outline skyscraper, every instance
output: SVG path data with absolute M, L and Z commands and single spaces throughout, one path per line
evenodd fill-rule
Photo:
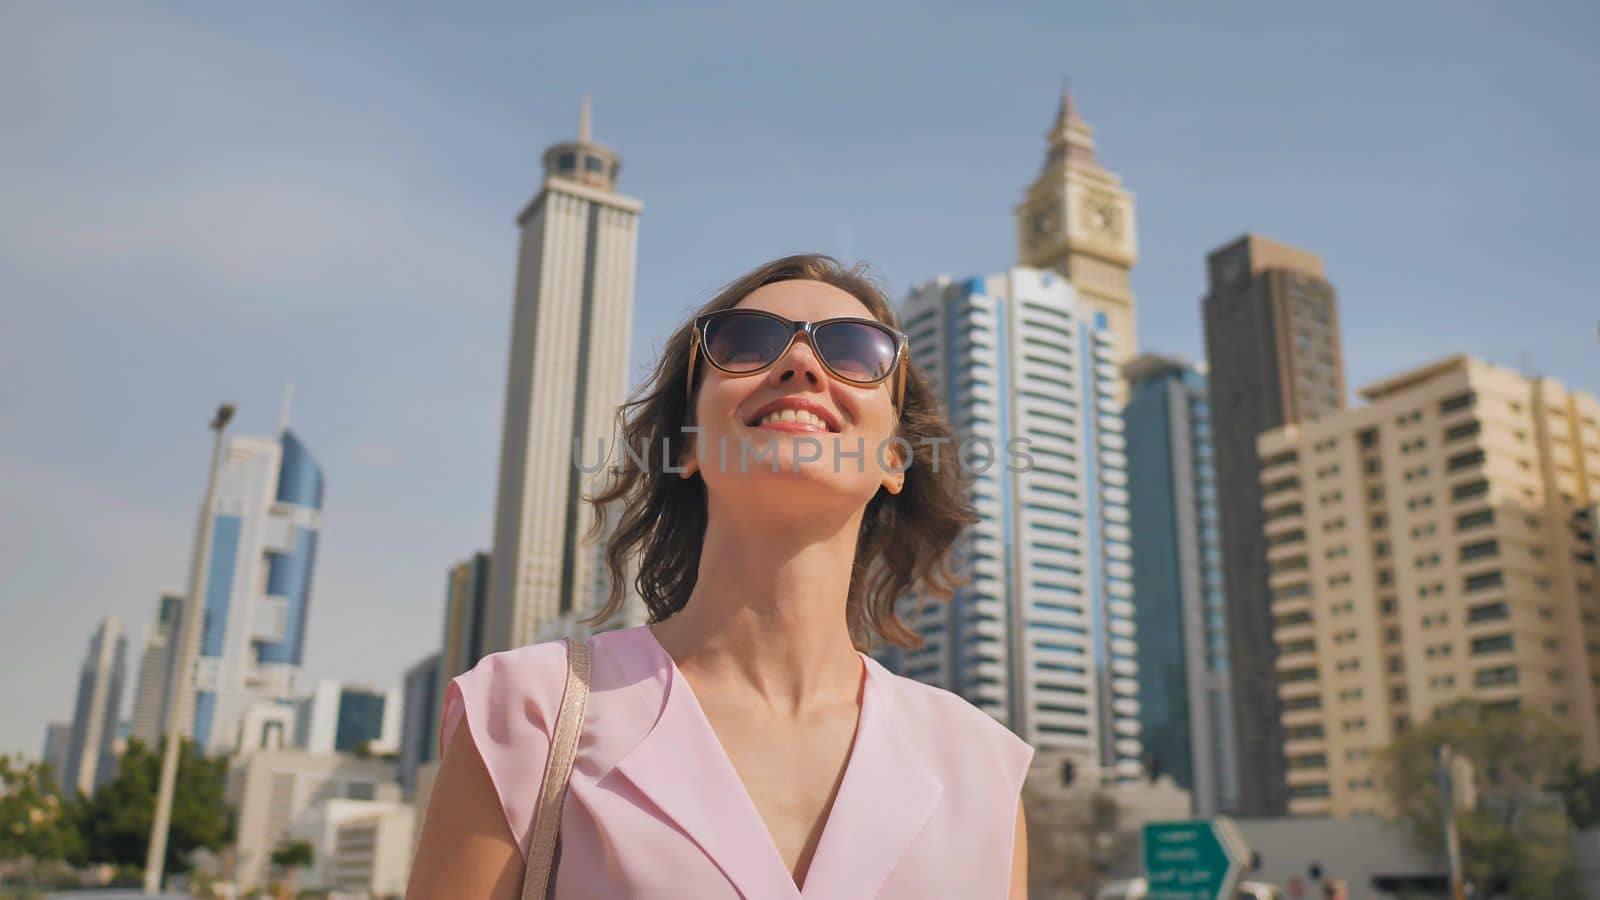
M 52 722 L 47 724 L 46 735 L 42 750 L 41 761 L 50 767 L 52 779 L 60 790 L 65 791 L 68 783 L 66 779 L 66 768 L 72 732 L 72 723 L 64 722 Z
M 165 730 L 168 707 L 169 689 L 175 656 L 170 650 L 179 632 L 183 596 L 172 592 L 165 592 L 159 598 L 156 621 L 146 628 L 137 681 L 131 735 L 151 748 L 157 746 Z
M 113 776 L 116 763 L 113 747 L 118 730 L 124 681 L 126 642 L 121 621 L 114 616 L 102 621 L 92 636 L 81 670 L 62 786 L 69 794 L 73 789 L 87 796 Z
M 591 478 L 575 464 L 574 451 L 580 448 L 586 465 L 593 465 L 599 443 L 609 450 L 614 442 L 613 419 L 626 394 L 639 202 L 615 192 L 621 162 L 615 152 L 591 140 L 586 97 L 577 142 L 555 144 L 544 153 L 545 176 L 541 188 L 517 219 L 521 232 L 489 585 L 490 597 L 484 636 L 486 652 L 534 642 L 552 622 L 591 611 L 599 584 L 598 551 L 581 540 L 593 515 L 581 497 L 591 489 Z
M 489 554 L 479 552 L 451 567 L 448 575 L 439 669 L 440 682 L 437 697 L 442 703 L 443 689 L 452 678 L 469 670 L 486 654 L 485 624 L 488 600 Z
M 234 747 L 240 722 L 249 706 L 256 703 L 291 705 L 295 700 L 304 647 L 323 496 L 323 473 L 308 449 L 286 422 L 277 439 L 238 437 L 229 439 L 218 477 L 208 561 L 203 574 L 204 619 L 199 630 L 192 704 L 180 709 L 180 720 L 204 752 L 226 752 Z
M 1383 793 L 1374 771 L 1381 749 L 1407 728 L 1457 700 L 1474 699 L 1487 707 L 1539 710 L 1572 732 L 1586 769 L 1600 764 L 1600 567 L 1596 566 L 1592 506 L 1600 488 L 1600 397 L 1566 390 L 1560 384 L 1457 356 L 1393 376 L 1361 391 L 1368 405 L 1310 422 L 1269 431 L 1259 437 L 1279 687 L 1287 742 L 1289 809 L 1293 814 L 1342 816 L 1383 810 Z
M 400 689 L 382 691 L 366 686 L 345 685 L 334 679 L 320 679 L 311 694 L 294 702 L 294 746 L 314 753 L 355 752 L 364 745 L 373 754 L 399 752 L 404 718 L 404 695 Z
M 419 767 L 435 758 L 439 719 L 439 703 L 438 690 L 441 656 L 436 652 L 422 659 L 406 671 L 403 682 L 404 706 L 404 719 L 401 729 L 398 770 L 400 782 L 408 794 L 416 787 L 415 778 Z
M 914 288 L 901 309 L 913 357 L 927 374 L 964 445 L 979 521 L 961 538 L 957 562 L 972 579 L 949 604 L 929 603 L 908 621 L 927 641 L 919 651 L 884 651 L 882 659 L 901 674 L 951 690 L 984 709 L 1041 750 L 1061 750 L 1105 773 L 1131 777 L 1140 773 L 1140 746 L 1124 442 L 1120 409 L 1114 399 L 1119 376 L 1114 340 L 1103 315 L 1080 305 L 1066 279 L 1050 271 L 1018 268 L 996 275 L 957 282 L 942 278 Z M 946 464 L 953 464 L 957 448 L 945 449 Z
M 1239 814 L 1253 816 L 1282 815 L 1288 810 L 1282 731 L 1274 667 L 1275 652 L 1268 592 L 1256 436 L 1265 430 L 1317 418 L 1343 409 L 1345 390 L 1335 293 L 1316 256 L 1254 235 L 1247 235 L 1211 253 L 1207 260 L 1209 291 L 1203 303 L 1225 579 L 1237 748 L 1241 773 Z
M 1015 211 L 1020 265 L 1050 269 L 1066 276 L 1084 307 L 1105 317 L 1114 339 L 1114 358 L 1120 363 L 1137 353 L 1137 335 L 1130 272 L 1137 259 L 1134 200 L 1117 175 L 1105 169 L 1095 156 L 1094 130 L 1080 117 L 1070 92 L 1063 90 L 1054 123 L 1047 135 L 1048 146 L 1044 165 Z
M 1179 785 L 1190 792 L 1195 813 L 1206 817 L 1236 808 L 1238 792 L 1217 497 L 1211 447 L 1212 434 L 1206 378 L 1199 368 L 1179 358 L 1145 354 L 1124 366 L 1130 398 L 1123 414 L 1127 431 L 1133 539 L 1134 599 L 1138 637 L 1142 739 L 1152 767 L 1171 774 Z

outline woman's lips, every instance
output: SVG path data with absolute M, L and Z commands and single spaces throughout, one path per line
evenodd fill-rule
M 758 430 L 769 430 L 796 433 L 817 434 L 827 434 L 830 432 L 824 427 L 820 427 L 812 423 L 793 421 L 776 421 L 750 426 Z

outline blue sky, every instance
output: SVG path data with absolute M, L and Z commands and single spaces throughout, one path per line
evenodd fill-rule
M 0 38 L 0 588 L 0 751 L 38 752 L 47 719 L 69 717 L 77 669 L 97 619 L 118 614 L 138 638 L 163 587 L 183 583 L 208 448 L 205 424 L 217 401 L 237 402 L 239 433 L 272 432 L 286 382 L 295 384 L 294 424 L 327 468 L 327 504 L 308 640 L 307 673 L 384 685 L 436 646 L 447 566 L 488 544 L 507 349 L 516 214 L 538 186 L 542 148 L 575 135 L 580 96 L 594 95 L 594 135 L 623 155 L 622 191 L 643 200 L 633 354 L 635 374 L 686 310 L 749 266 L 789 251 L 818 250 L 871 261 L 895 296 L 924 277 L 995 272 L 1014 261 L 1010 210 L 1038 169 L 1062 77 L 1070 77 L 1103 159 L 1137 195 L 1141 260 L 1134 274 L 1142 347 L 1199 356 L 1204 253 L 1250 229 L 1320 253 L 1339 292 L 1351 386 L 1457 351 L 1539 371 L 1600 393 L 1596 146 L 1600 144 L 1600 17 L 1591 4 L 1053 4 L 1048 8 L 882 3 L 865 10 L 804 4 L 454 8 L 373 4 L 360 8 L 9 4 Z

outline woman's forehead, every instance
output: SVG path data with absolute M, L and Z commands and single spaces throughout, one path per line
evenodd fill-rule
M 736 305 L 742 308 L 753 308 L 775 313 L 797 321 L 812 321 L 843 316 L 876 318 L 865 304 L 847 291 L 822 282 L 807 280 L 790 280 L 762 286 L 749 294 Z

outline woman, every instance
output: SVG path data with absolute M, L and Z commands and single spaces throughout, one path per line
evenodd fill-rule
M 950 693 L 894 675 L 856 648 L 883 639 L 912 647 L 920 640 L 894 616 L 894 601 L 915 588 L 949 595 L 948 550 L 972 517 L 933 393 L 906 355 L 906 342 L 882 293 L 866 276 L 822 256 L 793 256 L 764 265 L 732 283 L 671 338 L 651 378 L 625 410 L 623 464 L 595 502 L 601 515 L 620 505 L 606 553 L 613 591 L 596 622 L 616 612 L 630 570 L 651 624 L 593 636 L 591 693 L 561 819 L 560 855 L 549 892 L 556 898 L 1026 898 L 1026 841 L 1019 791 L 1033 749 L 984 713 Z M 549 641 L 489 656 L 449 685 L 441 725 L 442 760 L 423 827 L 408 897 L 518 897 L 534 811 L 566 672 L 565 644 Z

